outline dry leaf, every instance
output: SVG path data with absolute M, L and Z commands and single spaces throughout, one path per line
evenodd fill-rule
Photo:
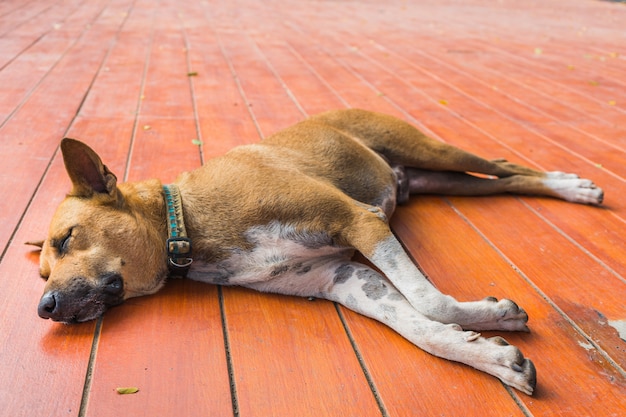
M 121 395 L 134 394 L 138 392 L 140 390 L 136 387 L 120 387 L 116 388 L 117 393 Z
M 187 76 L 198 76 L 198 72 L 192 71 L 194 72 L 189 72 L 188 71 Z
M 440 102 L 439 103 L 446 106 L 448 105 L 448 101 L 443 99 L 438 101 Z

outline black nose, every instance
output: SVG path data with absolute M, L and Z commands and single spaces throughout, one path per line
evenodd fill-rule
M 57 307 L 56 292 L 52 291 L 43 295 L 40 301 L 38 308 L 38 313 L 41 318 L 48 319 L 56 317 L 57 313 Z

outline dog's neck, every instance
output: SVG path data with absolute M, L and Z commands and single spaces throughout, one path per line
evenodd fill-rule
M 182 215 L 182 201 L 178 188 L 174 185 L 176 197 L 172 199 L 170 208 L 167 200 L 165 187 L 171 190 L 173 186 L 164 186 L 157 178 L 145 181 L 121 183 L 118 187 L 121 195 L 121 207 L 133 214 L 141 226 L 140 228 L 145 233 L 144 240 L 144 245 L 149 245 L 163 261 L 163 275 L 169 270 L 170 276 L 185 277 L 184 267 L 187 262 L 183 258 L 191 257 L 186 252 L 186 248 L 181 248 L 180 237 L 189 239 Z M 181 226 L 185 231 L 184 236 L 180 234 Z M 170 222 L 170 213 L 174 213 L 174 218 Z M 177 269 L 172 263 L 178 264 L 181 268 Z M 179 220 L 177 221 L 177 211 Z M 174 241 L 170 241 L 173 237 Z
M 187 236 L 183 214 L 182 201 L 178 187 L 175 184 L 163 185 L 164 196 L 166 205 L 166 213 L 168 236 L 166 243 L 168 262 L 168 267 L 172 276 L 185 277 L 193 260 L 191 257 L 192 251 L 191 241 Z

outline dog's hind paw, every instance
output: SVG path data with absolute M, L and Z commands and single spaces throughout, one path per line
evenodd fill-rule
M 536 370 L 534 365 L 531 360 L 525 358 L 520 349 L 510 344 L 503 338 L 498 336 L 490 338 L 476 337 L 470 338 L 467 336 L 477 334 L 473 332 L 465 332 L 461 334 L 466 343 L 462 346 L 464 363 L 488 373 L 496 377 L 506 384 L 531 396 L 535 390 L 537 379 Z
M 503 357 L 502 369 L 496 373 L 499 379 L 508 385 L 528 395 L 532 395 L 536 387 L 537 379 L 536 369 L 532 361 L 524 357 L 520 350 L 513 346 L 508 346 L 510 353 Z M 500 345 L 502 341 L 507 342 L 501 338 L 493 338 L 488 340 Z M 502 339 L 495 341 L 491 339 Z
M 579 178 L 573 174 L 562 174 L 565 175 L 571 175 L 571 177 L 565 176 L 561 177 L 555 176 L 547 176 L 543 183 L 547 187 L 551 189 L 555 195 L 567 201 L 576 203 L 597 205 L 602 204 L 604 196 L 603 190 L 595 185 L 591 180 L 583 179 Z

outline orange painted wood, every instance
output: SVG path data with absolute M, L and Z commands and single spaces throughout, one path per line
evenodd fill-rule
M 241 416 L 262 415 L 336 415 L 340 414 L 379 415 L 378 407 L 333 305 L 323 301 L 311 303 L 301 299 L 271 296 L 230 289 L 224 289 L 224 299 L 239 411 Z M 239 85 L 261 134 L 266 135 L 304 118 L 295 104 L 282 88 L 281 83 L 251 39 L 229 32 L 227 37 L 220 31 L 217 38 L 230 69 L 239 81 Z M 256 104 L 263 99 L 267 104 L 261 107 Z M 290 395 L 284 395 L 285 386 L 289 389 Z M 280 359 L 276 360 L 278 351 Z
M 303 55 L 301 51 L 288 44 L 271 39 L 261 35 L 254 37 L 254 41 L 281 80 L 288 88 L 290 93 L 306 115 L 313 115 L 333 109 L 346 107 L 346 103 L 342 99 L 325 81 L 319 77 L 315 70 Z
M 236 77 L 237 77 L 248 106 L 249 106 L 262 137 L 266 137 L 280 129 L 298 122 L 305 118 L 288 95 L 267 65 L 265 57 L 259 52 L 257 47 L 248 36 L 235 32 L 218 33 L 218 39 L 224 50 L 225 57 L 229 62 Z
M 186 35 L 188 42 L 191 47 L 188 52 L 191 72 L 196 72 L 197 76 L 191 77 L 190 81 L 193 87 L 195 103 L 200 133 L 199 138 L 203 143 L 202 147 L 203 155 L 205 159 L 223 154 L 237 145 L 259 142 L 259 134 L 245 101 L 241 95 L 238 85 L 234 82 L 223 82 L 233 77 L 229 63 L 223 53 L 218 37 L 203 27 L 204 17 L 200 11 L 194 14 L 190 13 L 184 16 L 200 16 L 201 22 L 186 29 Z
M 385 408 L 390 415 L 407 416 L 422 410 L 434 410 L 445 415 L 453 415 L 463 408 L 463 414 L 469 416 L 502 415 L 524 415 L 513 398 L 497 379 L 463 365 L 434 357 L 416 347 L 386 326 L 341 307 L 341 308 L 367 368 L 375 383 L 377 391 L 383 400 Z M 437 387 L 436 396 L 432 387 Z
M 609 322 L 624 320 L 625 232 L 624 113 L 626 63 L 621 38 L 626 11 L 622 5 L 596 1 L 563 3 L 556 0 L 517 2 L 362 2 L 324 3 L 241 0 L 231 2 L 98 0 L 52 2 L 7 0 L 0 3 L 0 213 L 0 402 L 3 415 L 284 415 L 556 415 L 622 415 L 625 411 L 624 342 Z M 45 283 L 37 277 L 37 256 L 21 243 L 44 236 L 51 213 L 69 188 L 56 147 L 61 136 L 71 135 L 94 145 L 119 177 L 134 180 L 157 176 L 167 181 L 238 144 L 253 142 L 312 113 L 345 106 L 363 107 L 405 117 L 441 139 L 489 157 L 501 157 L 539 167 L 575 171 L 594 179 L 607 190 L 605 209 L 593 209 L 545 199 L 500 197 L 477 199 L 424 197 L 401 209 L 393 223 L 398 234 L 439 288 L 465 300 L 490 294 L 517 299 L 530 313 L 531 335 L 505 335 L 537 363 L 539 390 L 533 398 L 505 389 L 497 380 L 465 366 L 430 357 L 382 325 L 325 302 L 259 294 L 239 289 L 224 289 L 222 301 L 214 286 L 176 280 L 155 296 L 132 300 L 108 313 L 97 331 L 93 323 L 67 327 L 38 319 L 35 309 Z M 339 318 L 343 316 L 384 409 L 381 413 Z M 226 359 L 233 365 L 237 409 L 233 409 Z M 122 397 L 113 390 L 120 385 L 139 386 L 138 394 Z M 220 302 L 225 306 L 226 329 L 222 329 Z
M 187 281 L 172 283 L 156 296 L 133 300 L 114 310 L 104 319 L 84 415 L 109 416 L 122 413 L 160 415 L 222 415 L 232 413 L 232 407 L 217 291 L 215 287 Z M 199 149 L 192 141 L 196 134 L 183 39 L 179 32 L 167 31 L 154 34 L 153 38 L 143 39 L 131 30 L 123 33 L 105 65 L 115 71 L 123 63 L 131 70 L 122 72 L 127 79 L 126 88 L 121 91 L 110 84 L 111 73 L 103 71 L 92 87 L 85 111 L 85 120 L 101 121 L 100 114 L 105 113 L 118 117 L 114 124 L 125 124 L 135 129 L 119 137 L 126 138 L 124 152 L 117 158 L 125 163 L 130 149 L 130 139 L 134 136 L 127 177 L 130 181 L 158 177 L 169 183 L 182 171 L 200 166 Z M 135 27 L 151 17 L 131 11 L 129 26 Z M 138 387 L 139 393 L 121 397 L 114 389 L 125 386 Z M 169 26 L 176 14 L 163 14 L 156 23 L 160 27 Z M 135 109 L 140 111 L 134 121 Z M 108 132 L 105 136 L 111 138 L 113 132 Z
M 610 326 L 607 320 L 622 320 L 626 315 L 626 306 L 623 302 L 626 292 L 626 284 L 620 276 L 597 260 L 576 242 L 572 242 L 555 231 L 553 227 L 530 213 L 525 205 L 514 199 L 497 198 L 495 203 L 478 205 L 465 199 L 456 198 L 451 200 L 455 207 L 500 251 L 547 297 L 588 335 L 616 362 L 623 368 L 626 364 L 626 351 L 616 330 Z M 566 205 L 561 205 L 562 217 L 573 218 L 582 216 L 598 208 Z M 514 218 L 516 222 L 511 222 L 506 219 Z M 496 217 L 496 213 L 506 215 Z M 587 234 L 592 234 L 594 230 L 589 230 Z
M 433 359 L 384 326 L 362 317 L 342 308 L 357 342 L 359 349 L 365 360 L 365 364 L 372 376 L 378 393 L 381 397 L 385 411 L 391 415 L 412 415 L 419 410 L 437 410 L 443 414 L 458 411 L 460 403 L 472 401 L 470 395 L 475 402 L 471 409 L 463 411 L 469 415 L 485 415 L 489 413 L 517 415 L 521 411 L 509 395 L 496 380 L 460 365 L 451 365 L 448 361 L 439 360 L 441 367 L 431 367 L 432 363 L 423 363 Z M 320 69 L 322 59 L 318 57 L 315 61 L 317 73 L 323 76 L 342 77 L 340 81 L 331 80 L 332 85 L 350 91 L 360 88 L 359 79 L 349 72 L 344 71 L 328 62 L 328 68 Z M 278 60 L 283 66 L 277 68 L 278 75 L 284 77 L 281 68 L 289 68 L 300 63 L 297 55 L 284 48 Z M 296 95 L 301 98 L 300 104 L 307 109 L 310 104 L 320 106 L 322 92 L 308 90 L 310 94 Z M 322 84 L 310 74 L 310 81 L 301 83 L 301 88 Z M 439 395 L 424 395 L 424 390 L 429 391 L 433 385 L 440 387 Z M 330 91 L 326 95 L 330 107 L 337 99 L 337 95 Z M 450 376 L 450 368 L 456 370 L 456 378 Z M 272 52 L 278 51 L 278 47 L 271 45 Z M 380 109 L 391 113 L 394 109 Z M 301 65 L 301 70 L 306 70 L 307 66 Z M 304 46 L 298 43 L 298 49 Z M 306 57 L 311 53 L 307 50 Z
M 216 287 L 191 281 L 169 282 L 164 289 L 156 295 L 127 301 L 124 305 L 110 311 L 103 322 L 85 415 L 92 416 L 144 415 L 187 416 L 232 415 L 232 407 Z M 136 387 L 140 391 L 132 395 L 121 395 L 116 392 L 117 387 Z
M 538 370 L 538 388 L 534 397 L 518 396 L 532 412 L 547 415 L 571 412 L 580 415 L 606 415 L 625 406 L 626 383 L 621 371 L 587 345 L 589 341 L 576 331 L 565 318 L 532 286 L 524 279 L 522 274 L 533 276 L 558 271 L 553 267 L 535 274 L 520 267 L 519 273 L 497 252 L 461 218 L 455 215 L 453 208 L 443 200 L 435 198 L 422 198 L 402 209 L 393 224 L 396 231 L 435 285 L 444 292 L 451 294 L 462 300 L 480 299 L 487 295 L 512 298 L 526 309 L 530 317 L 531 334 L 506 334 L 507 340 L 521 348 L 523 352 L 535 362 Z M 620 286 L 615 286 L 608 291 L 621 291 Z M 425 207 L 426 214 L 413 209 Z M 603 401 L 594 401 L 600 395 Z M 579 315 L 572 319 L 584 318 Z M 520 242 L 519 237 L 512 242 Z M 535 236 L 536 243 L 540 236 Z
M 235 378 L 240 416 L 304 415 L 319 416 L 351 415 L 374 416 L 381 415 L 376 402 L 332 303 L 322 300 L 308 301 L 307 299 L 265 294 L 237 288 L 225 288 L 224 293 L 225 311 Z
M 29 20 L 40 14 L 44 13 L 50 9 L 51 5 L 44 2 L 34 2 L 29 5 L 31 7 L 19 7 L 20 5 L 13 2 L 8 3 L 4 13 L 0 16 L 0 34 L 4 34 L 9 33 L 17 28 Z
M 4 26 L 5 31 L 0 37 L 0 67 L 4 67 L 21 54 L 29 51 L 32 47 L 39 48 L 39 42 L 46 43 L 46 38 L 63 34 L 68 27 L 68 19 L 80 8 L 84 10 L 94 12 L 90 19 L 95 19 L 99 10 L 94 10 L 91 4 L 82 4 L 77 0 L 50 7 L 24 20 L 25 15 L 17 16 L 21 8 L 34 10 L 33 5 L 25 2 L 6 1 L 1 4 L 9 6 L 5 12 L 0 12 L 4 19 L 4 23 L 11 22 L 12 27 Z M 31 68 L 31 72 L 37 72 L 42 68 Z M 77 40 L 73 37 L 67 37 L 68 40 Z M 40 2 L 41 6 L 46 2 Z M 38 80 L 38 77 L 31 77 Z
M 0 400 L 3 415 L 17 416 L 62 414 L 77 415 L 80 407 L 94 329 L 94 322 L 71 326 L 52 323 L 38 318 L 37 305 L 45 284 L 38 274 L 38 253 L 32 252 L 32 248 L 24 245 L 24 241 L 41 239 L 45 237 L 50 218 L 69 186 L 61 159 L 56 157 L 40 188 L 10 246 L 3 254 L 0 266 L 0 362 Z

